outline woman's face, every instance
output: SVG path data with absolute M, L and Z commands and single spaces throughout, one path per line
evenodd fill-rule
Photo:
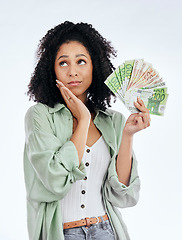
M 86 99 L 86 94 L 87 90 L 91 84 L 92 82 L 92 75 L 93 67 L 91 58 L 86 48 L 80 43 L 76 41 L 71 41 L 67 43 L 63 43 L 60 47 L 57 53 L 55 61 L 54 68 L 56 76 L 57 79 L 63 82 L 63 84 L 71 90 L 73 94 L 83 101 L 87 100 Z

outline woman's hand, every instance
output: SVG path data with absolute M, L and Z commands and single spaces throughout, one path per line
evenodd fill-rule
M 89 111 L 82 101 L 79 99 L 66 87 L 64 85 L 62 82 L 57 80 L 57 86 L 59 89 L 62 95 L 67 106 L 72 113 L 75 118 L 76 118 L 78 123 L 70 139 L 70 141 L 72 141 L 75 146 L 77 150 L 78 154 L 79 163 L 81 163 L 83 156 L 87 139 L 88 133 L 91 117 L 91 115 Z
M 89 120 L 91 119 L 91 115 L 89 111 L 83 102 L 79 99 L 66 87 L 64 85 L 61 81 L 57 80 L 56 79 L 57 85 L 57 86 L 59 89 L 66 104 L 69 109 L 72 113 L 75 118 L 76 118 L 78 122 L 81 120 Z
M 137 100 L 137 102 L 135 102 L 135 107 L 141 111 L 140 113 L 135 113 L 130 115 L 126 122 L 123 132 L 127 135 L 132 136 L 137 132 L 150 126 L 150 120 L 151 122 L 149 111 L 145 106 L 143 101 L 138 97 Z

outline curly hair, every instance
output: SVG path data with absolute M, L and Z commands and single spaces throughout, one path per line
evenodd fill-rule
M 52 107 L 57 103 L 65 103 L 63 98 L 59 90 L 56 86 L 56 76 L 54 70 L 54 64 L 58 50 L 61 45 L 66 42 L 73 41 L 77 41 L 81 43 L 88 51 L 91 57 L 93 68 L 92 79 L 92 83 L 88 89 L 87 94 L 89 105 L 92 109 L 97 108 L 103 110 L 105 110 L 108 105 L 110 108 L 111 95 L 114 95 L 110 90 L 104 83 L 105 79 L 109 76 L 115 68 L 114 67 L 110 60 L 111 57 L 116 57 L 116 53 L 115 49 L 111 46 L 111 42 L 108 41 L 104 38 L 93 28 L 91 24 L 83 23 L 79 23 L 75 24 L 71 22 L 67 21 L 49 30 L 45 36 L 41 39 L 37 51 L 37 64 L 31 78 L 30 82 L 28 86 L 28 90 L 27 95 L 29 95 L 29 100 L 42 103 Z

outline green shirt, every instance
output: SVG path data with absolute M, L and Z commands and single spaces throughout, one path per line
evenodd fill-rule
M 62 104 L 56 104 L 53 109 L 44 104 L 38 103 L 27 111 L 25 118 L 25 132 L 26 134 L 24 156 L 24 172 L 27 195 L 27 215 L 29 238 L 31 240 L 62 240 L 64 239 L 61 212 L 60 200 L 64 198 L 74 182 L 85 178 L 85 168 L 82 162 L 79 166 L 78 154 L 74 144 L 70 139 L 72 135 L 73 123 L 73 119 L 70 111 Z M 125 119 L 121 113 L 108 109 L 104 112 L 99 110 L 94 120 L 94 123 L 101 133 L 106 142 L 110 148 L 111 160 L 102 185 L 102 194 L 105 208 L 115 232 L 116 239 L 121 240 L 128 240 L 130 239 L 118 208 L 123 208 L 133 206 L 137 203 L 139 195 L 140 183 L 137 171 L 137 164 L 134 154 L 133 156 L 132 169 L 130 179 L 130 183 L 128 187 L 119 182 L 116 170 L 116 159 L 121 141 L 123 128 L 125 123 Z

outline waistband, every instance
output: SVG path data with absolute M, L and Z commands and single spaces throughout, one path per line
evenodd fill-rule
M 97 224 L 101 222 L 102 222 L 102 220 L 100 216 L 99 217 L 87 218 L 87 217 L 83 219 L 76 221 L 75 221 L 64 223 L 63 228 L 64 229 L 74 228 L 77 227 L 86 226 L 88 227 L 93 224 Z M 102 215 L 103 220 L 105 221 L 109 219 L 107 214 L 106 213 L 103 217 Z

